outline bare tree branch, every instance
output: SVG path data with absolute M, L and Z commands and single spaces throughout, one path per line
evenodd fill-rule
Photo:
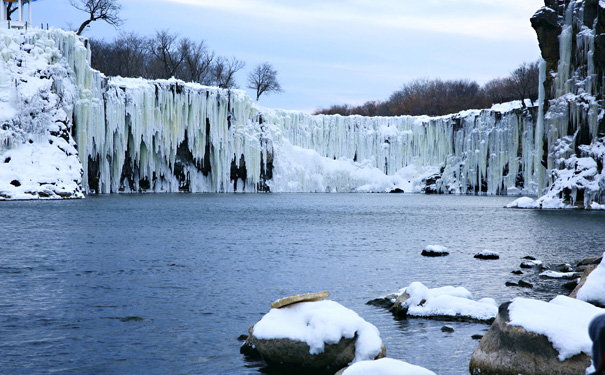
M 97 20 L 102 20 L 117 28 L 123 24 L 123 20 L 120 18 L 119 14 L 122 8 L 121 4 L 118 3 L 118 0 L 69 0 L 70 4 L 77 9 L 87 13 L 90 17 L 82 23 L 76 33 L 80 35 L 89 24 Z

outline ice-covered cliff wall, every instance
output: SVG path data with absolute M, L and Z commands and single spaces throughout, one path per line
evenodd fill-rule
M 603 169 L 605 162 L 605 127 L 603 101 L 605 82 L 605 1 L 601 0 L 572 1 L 568 0 L 545 0 L 545 5 L 532 18 L 532 24 L 537 33 L 544 62 L 541 69 L 543 83 L 537 132 L 539 144 L 543 144 L 543 151 L 537 150 L 542 163 L 548 171 L 541 183 L 547 190 L 545 195 L 539 199 L 536 205 L 544 207 L 597 207 L 605 203 L 605 175 Z
M 77 152 L 72 148 L 64 153 L 74 161 L 79 152 L 83 179 L 79 179 L 79 168 L 70 167 L 76 174 L 71 180 L 79 188 L 72 188 L 73 196 L 78 196 L 80 183 L 84 191 L 100 193 L 154 191 L 223 192 L 239 191 L 310 192 L 392 191 L 398 189 L 409 191 L 500 194 L 537 193 L 541 167 L 537 161 L 534 128 L 536 112 L 508 108 L 466 112 L 437 118 L 423 117 L 367 118 L 356 116 L 313 116 L 306 113 L 259 108 L 243 91 L 218 89 L 172 80 L 149 81 L 138 79 L 107 78 L 89 67 L 90 53 L 85 41 L 68 32 L 39 30 L 27 32 L 7 31 L 23 57 L 4 55 L 5 66 L 20 60 L 30 61 L 36 56 L 28 46 L 34 42 L 46 46 L 44 58 L 35 60 L 42 68 L 29 75 L 49 82 L 45 90 L 32 91 L 31 96 L 36 101 L 47 96 L 54 98 L 45 108 L 55 108 L 64 115 L 63 138 L 73 147 L 72 132 L 77 144 Z M 41 115 L 33 115 L 36 130 L 20 117 L 11 115 L 8 121 L 25 134 L 58 132 L 49 128 L 52 121 Z M 27 146 L 27 140 L 5 142 L 7 152 Z M 2 72 L 5 81 L 19 80 L 21 72 Z M 19 113 L 27 113 L 29 100 L 18 99 Z M 9 84 L 4 92 L 14 94 L 15 90 Z M 40 174 L 49 168 L 39 167 Z

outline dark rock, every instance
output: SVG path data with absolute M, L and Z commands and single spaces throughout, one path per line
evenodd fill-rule
M 523 280 L 519 280 L 518 285 L 520 287 L 529 288 L 533 288 L 533 284 L 530 283 Z
M 600 264 L 602 257 L 591 257 L 583 259 L 577 263 L 577 266 L 582 266 L 591 265 Z
M 580 278 L 575 280 L 571 281 L 563 284 L 562 287 L 565 289 L 572 291 L 578 286 Z
M 517 275 L 521 275 L 524 273 L 520 270 L 515 270 L 510 273 Z
M 449 326 L 445 325 L 447 326 L 443 326 L 441 329 L 442 332 L 451 333 L 455 331 L 453 327 Z
M 400 189 L 401 188 L 396 188 L 392 190 L 388 193 L 404 193 L 404 190 Z
M 445 256 L 449 255 L 449 253 L 444 247 L 444 250 L 433 249 L 428 246 L 422 251 L 421 255 L 429 257 L 438 257 Z
M 522 259 L 533 261 L 537 260 L 536 259 L 535 257 L 531 256 L 524 256 Z
M 574 290 L 571 292 L 570 297 L 575 298 L 577 298 L 577 294 L 582 287 L 583 287 L 585 283 L 587 278 L 594 269 L 596 269 L 597 265 L 588 265 L 582 275 Z
M 4 163 L 9 163 L 11 161 L 11 157 L 6 157 L 4 161 Z
M 500 258 L 499 254 L 486 252 L 487 253 L 478 253 L 474 255 L 474 258 L 486 260 L 496 260 Z
M 365 303 L 368 305 L 390 309 L 394 306 L 394 304 L 390 298 L 386 297 L 380 297 L 382 298 L 377 298 L 369 301 Z
M 423 193 L 428 194 L 437 194 L 439 193 L 439 189 L 437 187 L 437 181 L 438 181 L 442 178 L 441 174 L 435 174 L 426 178 L 424 182 L 424 186 L 421 190 Z
M 20 181 L 16 180 L 13 180 L 9 183 L 12 185 L 16 187 L 22 186 L 21 185 Z
M 309 345 L 305 342 L 298 341 L 287 339 L 272 339 L 270 340 L 258 339 L 254 336 L 253 326 L 249 330 L 250 334 L 239 351 L 243 354 L 252 357 L 260 357 L 270 365 L 274 367 L 280 367 L 302 369 L 313 371 L 328 371 L 332 373 L 348 365 L 355 357 L 355 347 L 357 335 L 352 338 L 342 338 L 337 344 L 325 344 L 323 353 L 311 354 Z M 382 351 L 375 359 L 386 357 L 386 348 L 382 344 Z
M 518 287 L 519 285 L 519 284 L 514 282 L 508 281 L 505 284 L 506 286 L 511 287 Z
M 421 255 L 429 257 L 438 257 L 445 256 L 449 255 L 449 252 L 436 252 L 425 250 L 423 250 L 421 254 Z
M 470 371 L 472 375 L 515 375 L 519 374 L 530 375 L 563 375 L 584 374 L 586 369 L 590 364 L 590 358 L 584 354 L 580 354 L 564 361 L 558 359 L 558 352 L 554 349 L 546 336 L 527 331 L 521 327 L 509 325 L 510 319 L 508 309 L 510 302 L 500 306 L 498 315 L 472 355 L 469 366 Z
M 474 340 L 480 340 L 485 336 L 481 334 L 475 334 L 470 337 Z
M 559 18 L 556 9 L 548 7 L 543 7 L 535 13 L 530 20 L 532 26 L 536 31 L 542 56 L 547 64 L 547 71 L 556 71 L 559 59 L 559 35 L 561 34 L 562 28 L 559 22 Z
M 541 264 L 536 261 L 535 261 L 529 260 L 531 261 L 526 261 L 521 263 L 520 266 L 522 268 L 532 268 L 540 266 Z

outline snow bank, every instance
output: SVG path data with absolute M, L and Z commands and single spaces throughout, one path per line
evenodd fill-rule
M 588 334 L 588 325 L 595 316 L 605 313 L 605 309 L 600 309 L 586 302 L 564 296 L 558 296 L 549 302 L 520 298 L 515 298 L 509 306 L 510 325 L 523 327 L 525 330 L 546 336 L 553 346 L 559 353 L 558 359 L 563 361 L 577 354 L 584 353 L 588 356 L 592 356 L 592 342 Z
M 383 358 L 375 361 L 361 361 L 355 363 L 343 371 L 343 375 L 435 375 L 435 373 L 422 367 L 414 365 L 398 360 L 387 358 Z
M 407 314 L 411 316 L 422 317 L 441 317 L 466 318 L 484 321 L 491 320 L 497 315 L 498 309 L 497 303 L 492 298 L 485 298 L 478 301 L 473 300 L 472 294 L 466 288 L 449 286 L 430 289 L 419 282 L 413 282 L 408 287 L 401 290 L 400 294 L 407 293 L 410 297 L 402 303 L 402 308 L 407 309 Z
M 588 276 L 584 284 L 578 292 L 576 298 L 585 301 L 598 304 L 605 307 L 605 262 L 602 261 Z
M 325 344 L 336 344 L 343 338 L 352 338 L 357 334 L 355 362 L 374 359 L 381 351 L 382 342 L 377 328 L 363 319 L 355 312 L 331 300 L 324 300 L 316 302 L 304 302 L 295 304 L 278 309 L 272 309 L 253 327 L 253 336 L 259 339 L 288 339 L 305 342 L 309 345 L 311 354 L 323 353 Z

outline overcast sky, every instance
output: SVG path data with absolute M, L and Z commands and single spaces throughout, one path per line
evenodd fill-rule
M 291 0 L 120 0 L 126 22 L 119 31 L 99 21 L 92 24 L 83 34 L 112 40 L 120 31 L 133 31 L 143 35 L 152 35 L 156 30 L 167 29 L 196 40 L 204 39 L 217 54 L 236 57 L 246 62 L 246 68 L 237 74 L 239 87 L 244 88 L 248 70 L 264 61 L 270 62 L 279 72 L 278 78 L 285 92 L 262 97 L 260 101 L 263 106 L 308 111 L 336 104 L 360 104 L 368 100 L 383 100 L 407 82 L 416 78 L 469 79 L 484 83 L 493 78 L 506 76 L 522 62 L 536 60 L 539 56 L 538 42 L 528 19 L 544 4 L 542 0 Z M 68 0 L 38 0 L 33 6 L 34 24 L 48 23 L 52 26 L 77 28 L 87 16 L 71 7 Z

